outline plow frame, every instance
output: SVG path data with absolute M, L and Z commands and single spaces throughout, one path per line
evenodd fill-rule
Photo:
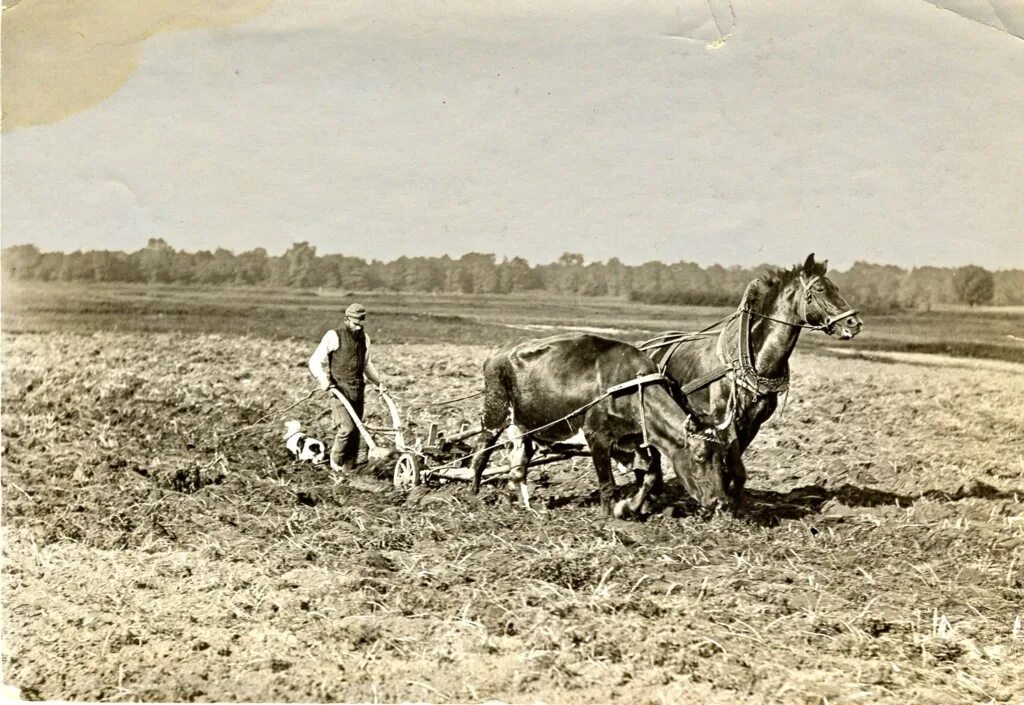
M 412 446 L 408 444 L 402 430 L 401 417 L 396 403 L 387 392 L 378 392 L 388 411 L 391 423 L 391 429 L 379 429 L 394 437 L 395 450 L 399 453 L 392 470 L 392 484 L 397 488 L 408 489 L 422 484 L 429 479 L 445 481 L 472 481 L 470 463 L 475 452 L 464 442 L 483 433 L 483 428 L 470 428 L 465 423 L 457 433 L 447 437 L 441 433 L 437 422 L 431 422 L 426 439 L 421 441 L 418 437 Z M 390 453 L 376 442 L 371 431 L 356 414 L 351 404 L 338 389 L 332 387 L 329 391 L 340 401 L 353 420 L 357 428 L 367 444 L 371 456 Z M 561 446 L 556 449 L 549 449 L 530 461 L 530 468 L 564 460 L 574 457 L 587 457 L 590 453 L 583 447 Z M 483 472 L 483 480 L 502 478 L 508 474 L 508 468 L 488 467 Z M 497 447 L 496 452 L 507 448 L 511 440 Z

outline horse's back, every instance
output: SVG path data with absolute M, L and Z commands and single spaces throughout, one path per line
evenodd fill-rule
M 653 361 L 628 343 L 590 334 L 570 333 L 514 343 L 499 350 L 489 361 L 492 375 L 501 375 L 517 422 L 528 426 L 544 424 L 574 411 L 601 397 L 609 387 L 656 370 Z
M 572 333 L 524 342 L 510 349 L 507 359 L 517 375 L 543 383 L 547 381 L 558 384 L 563 388 L 576 386 L 585 381 L 606 387 L 624 381 L 630 377 L 654 371 L 655 367 L 652 360 L 628 343 L 591 334 Z M 625 378 L 620 374 L 620 370 L 627 370 Z

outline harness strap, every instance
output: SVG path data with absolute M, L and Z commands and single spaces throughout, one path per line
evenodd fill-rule
M 687 383 L 680 388 L 681 393 L 686 396 L 709 385 L 714 382 L 728 375 L 734 368 L 730 365 L 721 365 L 710 372 Z
M 807 279 L 801 272 L 800 277 L 800 281 L 802 288 L 802 295 L 799 301 L 799 308 L 801 318 L 805 324 L 809 324 L 807 313 L 807 305 L 810 299 L 811 293 L 811 288 L 814 283 L 820 279 L 820 275 L 815 275 Z
M 635 379 L 609 387 L 604 396 L 610 396 L 636 388 L 640 420 L 642 439 L 641 448 L 646 448 L 650 446 L 649 437 L 643 400 L 645 386 L 651 384 L 669 384 L 668 378 L 663 373 L 651 373 L 646 375 L 639 376 Z
M 724 430 L 730 427 L 735 417 L 737 398 L 735 387 L 729 397 L 727 404 L 727 410 L 724 418 L 716 427 L 720 430 Z
M 744 308 L 741 313 L 739 328 L 739 335 L 738 350 L 740 365 L 745 372 L 748 369 L 753 370 L 752 358 L 750 347 L 750 318 L 748 310 Z
M 677 343 L 687 342 L 691 342 L 705 338 L 709 338 L 718 335 L 718 331 L 683 332 L 671 332 L 634 344 L 639 350 L 647 352 L 674 345 Z M 723 322 L 729 322 L 724 318 L 719 324 Z
M 646 417 L 643 401 L 644 387 L 638 384 L 638 392 L 637 397 L 638 399 L 639 413 L 641 424 L 642 437 L 641 448 L 648 448 L 650 444 L 649 442 Z
M 663 375 L 666 371 L 669 363 L 673 355 L 684 341 L 684 339 L 680 339 L 673 344 L 667 351 L 658 365 L 659 370 Z
M 650 374 L 639 376 L 633 379 L 610 387 L 606 390 L 605 395 L 613 395 L 630 389 L 634 387 L 642 388 L 645 385 L 655 383 L 667 384 L 669 381 L 667 377 L 660 373 L 650 373 Z

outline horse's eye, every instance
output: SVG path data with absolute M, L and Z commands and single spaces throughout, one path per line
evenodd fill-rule
M 693 454 L 696 461 L 702 463 L 706 461 L 707 457 L 707 451 L 702 445 L 694 450 Z

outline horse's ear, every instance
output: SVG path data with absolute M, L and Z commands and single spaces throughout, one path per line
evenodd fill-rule
M 803 267 L 804 273 L 812 273 L 815 266 L 814 253 L 810 253 L 804 263 Z
M 828 260 L 825 260 L 819 264 L 820 267 L 823 273 L 828 271 Z

